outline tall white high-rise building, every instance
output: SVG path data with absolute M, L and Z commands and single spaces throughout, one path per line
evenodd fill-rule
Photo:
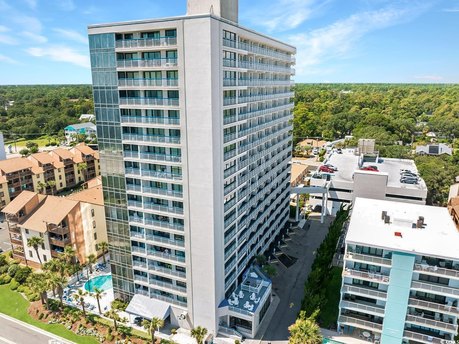
M 286 224 L 289 214 L 289 161 L 291 156 L 292 80 L 295 48 L 238 25 L 238 0 L 189 0 L 187 16 L 89 26 L 89 36 L 95 105 L 114 289 L 116 296 L 130 300 L 129 312 L 142 317 L 160 316 L 175 325 L 187 328 L 204 325 L 214 336 L 218 331 L 230 333 L 235 329 L 250 336 L 255 334 L 269 306 L 271 284 L 258 269 L 248 267 L 253 257 L 266 251 Z M 154 310 L 146 315 L 145 308 Z

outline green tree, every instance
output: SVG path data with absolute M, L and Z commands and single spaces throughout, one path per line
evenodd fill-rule
M 87 179 L 87 170 L 88 166 L 87 163 L 86 163 L 82 162 L 84 163 L 79 163 L 77 167 L 78 171 L 83 174 L 83 179 L 86 183 Z
M 104 241 L 105 242 L 100 242 L 98 245 L 98 247 L 102 252 L 103 263 L 106 264 L 106 256 L 105 258 L 107 251 L 108 253 L 108 243 Z
M 51 283 L 56 286 L 58 297 L 59 295 L 60 305 L 61 310 L 63 306 L 63 292 L 67 284 L 67 277 L 64 276 L 56 273 L 52 273 L 49 278 L 53 281 Z
M 315 320 L 319 312 L 318 310 L 311 316 L 306 318 L 305 312 L 301 312 L 298 318 L 295 323 L 288 328 L 290 333 L 289 344 L 321 344 L 323 340 L 319 326 Z
M 35 251 L 39 261 L 41 267 L 42 264 L 42 261 L 38 251 L 39 247 L 43 245 L 44 243 L 44 239 L 40 237 L 32 237 L 27 239 L 27 245 L 28 247 L 32 247 Z
M 104 291 L 98 288 L 94 288 L 94 293 L 93 291 L 90 295 L 94 298 L 96 299 L 98 307 L 99 313 L 100 314 L 102 314 L 100 303 L 100 299 L 105 295 Z
M 49 289 L 48 279 L 46 274 L 44 273 L 34 273 L 29 275 L 27 279 L 27 284 L 29 288 L 40 296 L 41 304 L 44 305 L 46 304 L 47 308 L 49 309 L 48 301 L 47 292 Z
M 24 148 L 20 150 L 19 153 L 19 155 L 20 153 L 22 157 L 26 157 L 26 156 L 30 155 L 30 151 L 26 148 Z
M 117 331 L 118 329 L 118 323 L 124 323 L 128 320 L 124 318 L 121 318 L 116 309 L 112 308 L 104 314 L 106 317 L 112 320 L 113 320 L 114 326 L 114 331 Z
M 87 258 L 87 262 L 91 275 L 93 272 L 93 265 L 97 262 L 97 258 L 94 254 L 90 254 Z
M 147 331 L 150 335 L 152 339 L 152 343 L 154 344 L 155 342 L 155 332 L 164 326 L 164 320 L 163 320 L 159 318 L 155 317 L 150 320 L 145 319 L 142 321 L 142 325 Z
M 46 184 L 51 190 L 51 194 L 54 195 L 55 185 L 56 187 L 56 181 L 52 180 L 48 181 L 47 180 Z
M 208 332 L 206 328 L 199 326 L 197 327 L 192 329 L 191 331 L 191 335 L 197 342 L 197 344 L 203 344 L 203 342 Z
M 47 184 L 45 182 L 39 181 L 38 180 L 37 186 L 38 190 L 44 194 L 46 194 L 46 190 Z
M 88 293 L 82 290 L 83 289 L 78 289 L 77 291 L 73 296 L 75 300 L 82 308 L 83 315 L 86 317 L 85 300 L 84 298 L 87 294 Z

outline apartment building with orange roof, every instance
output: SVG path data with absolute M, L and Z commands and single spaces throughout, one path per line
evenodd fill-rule
M 100 174 L 99 154 L 82 142 L 71 149 L 58 148 L 49 152 L 42 152 L 33 154 L 27 157 L 19 157 L 0 161 L 0 209 L 8 204 L 14 199 L 23 191 L 30 191 L 53 195 L 67 188 L 71 188 L 81 183 L 96 177 Z

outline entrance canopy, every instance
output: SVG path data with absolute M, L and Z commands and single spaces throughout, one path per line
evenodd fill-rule
M 126 313 L 127 313 L 144 318 L 150 320 L 155 317 L 165 320 L 170 314 L 170 304 L 166 302 L 160 300 L 152 299 L 144 295 L 136 294 L 132 299 L 126 309 Z

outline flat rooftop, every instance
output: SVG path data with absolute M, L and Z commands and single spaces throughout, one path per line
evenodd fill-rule
M 406 184 L 400 182 L 400 174 L 401 170 L 409 170 L 415 173 L 419 173 L 413 160 L 403 159 L 396 159 L 380 157 L 377 162 L 367 162 L 362 165 L 364 166 L 376 166 L 380 172 L 368 172 L 371 173 L 386 173 L 388 176 L 388 182 L 387 186 L 392 187 L 423 190 L 428 190 L 424 180 L 420 180 L 419 184 Z M 333 175 L 331 180 L 333 180 L 352 183 L 354 172 L 360 170 L 359 163 L 359 156 L 354 154 L 355 150 L 353 149 L 342 149 L 343 154 L 339 154 L 335 152 L 331 153 L 328 158 L 326 163 L 330 163 L 338 168 L 338 171 Z
M 346 238 L 346 242 L 396 251 L 449 259 L 459 259 L 459 232 L 446 208 L 398 202 L 363 198 L 356 198 L 353 208 L 350 222 Z M 424 217 L 424 228 L 412 228 L 420 216 Z M 390 223 L 386 224 L 381 218 L 384 210 L 390 218 Z M 395 235 L 395 231 L 401 233 L 401 237 Z

